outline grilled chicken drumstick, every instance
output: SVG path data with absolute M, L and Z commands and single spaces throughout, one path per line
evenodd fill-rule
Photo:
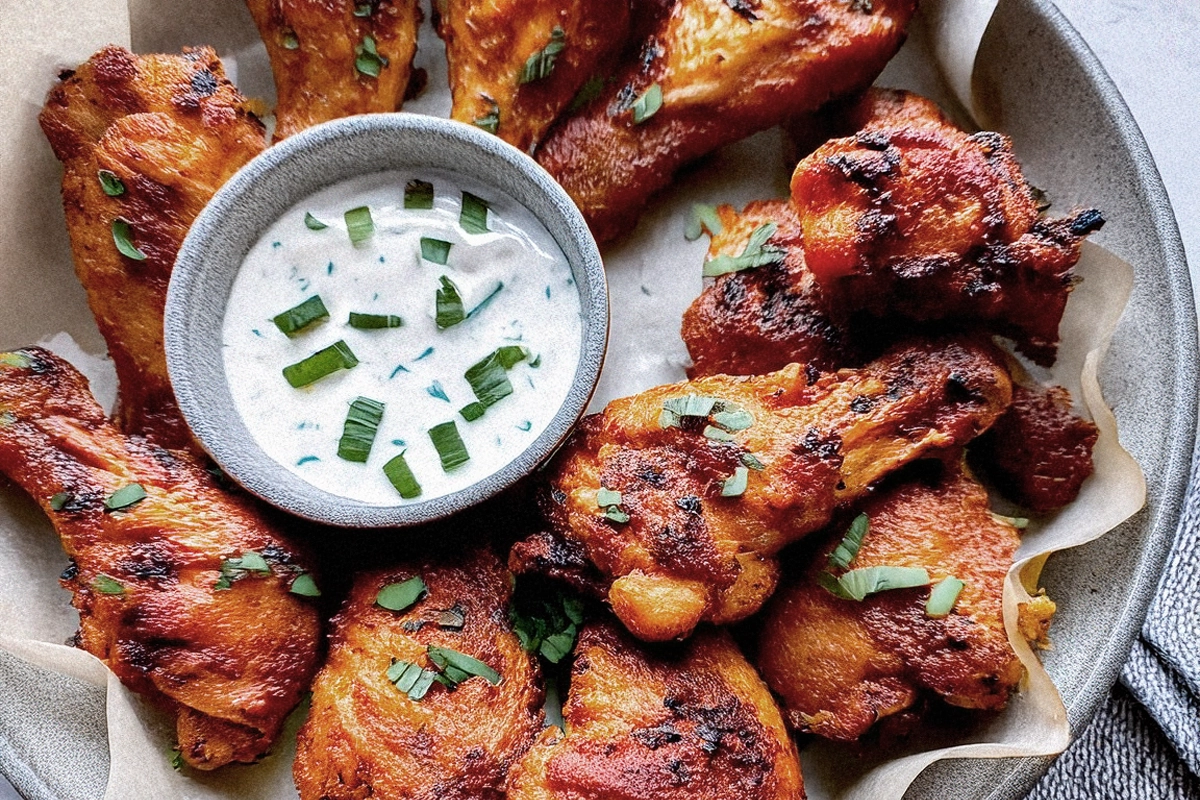
M 39 347 L 0 354 L 0 471 L 30 494 L 50 516 L 73 563 L 63 580 L 80 615 L 79 646 L 101 659 L 130 689 L 147 695 L 175 715 L 180 752 L 188 764 L 207 771 L 231 762 L 252 762 L 267 753 L 313 674 L 320 647 L 320 622 L 316 608 L 289 589 L 310 569 L 304 557 L 245 499 L 224 493 L 186 453 L 172 453 L 144 439 L 119 434 L 89 394 L 85 379 L 67 363 Z

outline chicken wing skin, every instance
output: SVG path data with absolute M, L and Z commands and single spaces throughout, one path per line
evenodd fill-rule
M 343 800 L 372 797 L 420 800 L 500 800 L 509 768 L 525 753 L 543 727 L 541 674 L 533 658 L 523 650 L 505 614 L 511 593 L 508 574 L 496 556 L 484 548 L 463 557 L 377 570 L 358 575 L 349 596 L 333 623 L 329 658 L 314 683 L 311 711 L 299 734 L 294 777 L 303 800 Z M 452 691 L 436 682 L 420 700 L 413 700 L 388 678 L 389 667 L 398 660 L 433 668 L 425 649 L 430 645 L 451 648 L 479 660 L 498 671 L 501 683 L 492 686 L 484 677 L 470 677 Z M 375 604 L 381 588 L 416 576 L 423 580 L 428 590 L 421 600 L 400 614 Z
M 225 75 L 215 52 L 208 48 L 187 49 L 180 55 L 136 56 L 119 47 L 106 47 L 74 71 L 65 73 L 48 98 L 39 119 L 44 132 L 64 168 L 62 192 L 76 272 L 87 292 L 89 303 L 114 362 L 119 380 L 118 425 L 123 431 L 147 436 L 166 447 L 191 447 L 192 437 L 180 414 L 168 378 L 162 340 L 165 295 L 177 252 L 194 218 L 221 185 L 265 146 L 263 128 Z M 118 251 L 114 236 L 123 230 L 137 251 L 133 258 Z M 116 179 L 106 192 L 99 175 Z
M 634 642 L 614 624 L 594 623 L 581 633 L 564 710 L 565 732 L 553 727 L 546 730 L 509 778 L 508 800 L 781 800 L 801 800 L 805 796 L 795 744 L 789 738 L 775 700 L 728 635 L 723 631 L 705 630 L 684 645 L 654 650 Z
M 905 463 L 938 450 L 962 445 L 987 428 L 1010 402 L 1010 382 L 999 355 L 989 347 L 953 340 L 900 346 L 860 370 L 824 375 L 795 365 L 763 377 L 715 376 L 654 389 L 609 404 L 603 413 L 585 419 L 551 466 L 544 506 L 554 534 L 568 546 L 516 548 L 510 562 L 518 571 L 554 571 L 553 555 L 578 548 L 598 571 L 604 592 L 618 616 L 638 638 L 659 642 L 688 635 L 700 620 L 727 624 L 755 612 L 774 588 L 777 576 L 775 554 L 786 544 L 826 525 L 837 507 L 862 496 L 876 480 Z M 704 406 L 672 414 L 681 402 Z
M 275 138 L 285 138 L 316 124 L 356 114 L 399 111 L 409 86 L 422 13 L 417 0 L 246 0 L 267 50 L 275 81 L 277 96 Z
M 180 752 L 188 764 L 207 771 L 231 762 L 251 762 L 268 752 L 288 712 L 297 704 L 315 669 L 322 631 L 316 608 L 289 590 L 294 580 L 310 570 L 307 559 L 247 501 L 222 492 L 187 454 L 170 452 L 141 438 L 119 434 L 89 394 L 85 379 L 67 363 L 39 347 L 0 354 L 0 471 L 31 495 L 51 518 L 73 563 L 62 579 L 81 617 L 77 645 L 101 659 L 130 689 L 147 695 L 175 715 Z
M 1073 272 L 1083 238 L 1104 224 L 1099 211 L 1083 209 L 1064 219 L 1041 219 L 1032 191 L 1024 179 L 1008 138 L 993 132 L 964 133 L 918 112 L 915 124 L 894 112 L 892 121 L 877 118 L 853 136 L 827 142 L 798 164 L 790 186 L 801 220 L 806 260 L 828 298 L 844 312 L 916 320 L 956 320 L 984 326 L 1015 341 L 1020 351 L 1044 367 L 1054 362 L 1062 313 L 1075 280 Z
M 560 113 L 570 105 L 583 85 L 601 71 L 601 65 L 612 61 L 628 37 L 630 18 L 627 0 L 439 0 L 439 33 L 446 43 L 453 104 L 452 119 L 485 127 L 526 153 L 540 141 Z
M 1023 668 L 1007 639 L 1002 614 L 1003 583 L 1019 542 L 1017 529 L 989 512 L 987 491 L 954 459 L 938 475 L 898 482 L 863 505 L 871 527 L 850 567 L 900 566 L 925 568 L 934 582 L 951 575 L 965 583 L 949 616 L 935 619 L 925 614 L 929 588 L 885 590 L 860 602 L 838 598 L 817 583 L 817 575 L 830 568 L 826 558 L 841 540 L 845 527 L 833 527 L 822 546 L 808 552 L 799 572 L 786 579 L 764 612 L 754 662 L 783 704 L 789 724 L 798 731 L 839 740 L 857 740 L 881 718 L 906 712 L 924 695 L 935 696 L 954 706 L 986 710 L 1001 709 L 1022 680 Z M 1044 597 L 1021 612 L 1023 618 L 1048 624 L 1054 604 Z
M 681 167 L 723 146 L 869 85 L 903 42 L 906 26 L 915 10 L 916 0 L 873 0 L 870 4 L 840 0 L 750 0 L 738 4 L 719 0 L 676 0 L 664 15 L 656 4 L 647 18 L 660 20 L 635 56 L 618 70 L 610 87 L 580 112 L 556 125 L 535 156 L 577 202 L 598 240 L 610 240 L 631 228 L 652 194 L 668 185 Z

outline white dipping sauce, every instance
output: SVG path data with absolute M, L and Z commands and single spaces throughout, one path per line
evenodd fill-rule
M 582 329 L 580 300 L 566 257 L 534 214 L 503 193 L 455 175 L 430 170 L 412 174 L 385 172 L 355 178 L 318 192 L 284 213 L 249 251 L 234 284 L 223 321 L 224 368 L 236 406 L 256 442 L 270 456 L 314 486 L 342 497 L 377 505 L 424 501 L 460 490 L 501 469 L 529 446 L 551 421 L 569 392 L 580 355 Z M 507 371 L 514 392 L 491 405 L 480 419 L 468 422 L 458 411 L 477 400 L 464 372 L 506 344 L 527 347 L 531 355 Z M 355 463 L 337 456 L 350 403 L 361 395 L 386 405 L 367 463 Z M 298 362 L 343 339 L 360 362 L 297 390 L 286 381 L 281 369 Z M 453 419 L 470 458 L 465 464 L 445 472 L 428 430 Z M 272 318 L 318 294 L 331 315 L 289 337 L 279 330 Z M 434 301 L 444 275 L 459 288 L 465 312 L 491 299 L 460 324 L 438 329 Z M 458 221 L 464 189 L 489 203 L 488 233 L 467 234 Z M 402 451 L 423 492 L 405 502 L 381 468 Z M 363 205 L 370 207 L 375 235 L 356 246 L 350 242 L 344 212 Z M 434 207 L 428 210 L 404 209 L 405 186 L 414 178 L 434 185 Z M 349 312 L 401 316 L 402 327 L 362 330 L 348 325 Z M 421 258 L 422 236 L 452 243 L 445 267 Z M 306 213 L 329 226 L 313 231 L 305 223 Z

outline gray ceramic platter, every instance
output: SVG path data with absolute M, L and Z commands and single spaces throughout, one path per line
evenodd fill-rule
M 1148 505 L 1128 522 L 1095 543 L 1052 557 L 1042 579 L 1060 605 L 1054 629 L 1055 649 L 1045 655 L 1046 664 L 1065 701 L 1073 732 L 1084 727 L 1108 692 L 1140 626 L 1174 535 L 1186 489 L 1195 435 L 1197 370 L 1196 322 L 1187 266 L 1169 202 L 1145 143 L 1117 91 L 1089 49 L 1048 0 L 1002 0 L 982 45 L 977 76 L 996 117 L 996 126 L 1010 135 L 1033 183 L 1048 187 L 1073 186 L 1078 196 L 1055 194 L 1056 205 L 1088 204 L 1102 208 L 1110 222 L 1095 240 L 1135 266 L 1134 291 L 1100 376 L 1105 396 L 1117 413 L 1122 442 L 1143 467 L 1148 483 Z M 28 798 L 98 798 L 105 779 L 104 721 L 100 694 L 0 655 L 0 768 Z M 1020 798 L 1049 764 L 1048 759 L 944 761 L 924 772 L 907 795 L 914 798 Z

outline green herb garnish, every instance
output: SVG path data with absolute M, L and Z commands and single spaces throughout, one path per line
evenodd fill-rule
M 129 508 L 145 499 L 148 495 L 142 486 L 137 483 L 132 483 L 121 488 L 112 493 L 105 501 L 104 506 L 106 511 L 111 512 Z
M 755 456 L 749 452 L 745 452 L 741 454 L 740 459 L 743 464 L 749 468 L 757 471 L 761 471 L 765 469 L 765 465 Z
M 507 345 L 498 349 L 495 354 L 505 369 L 510 369 L 530 356 L 530 351 L 526 347 L 515 345 Z
M 410 608 L 427 594 L 428 588 L 420 576 L 414 576 L 404 581 L 389 584 L 383 587 L 377 594 L 375 603 L 385 609 L 395 612 L 403 612 Z
M 214 586 L 215 590 L 229 590 L 233 583 L 247 577 L 265 577 L 271 574 L 270 566 L 262 555 L 253 551 L 246 551 L 239 557 L 224 560 L 221 565 L 221 575 Z
M 412 499 L 421 495 L 422 489 L 410 467 L 408 466 L 403 451 L 386 463 L 383 468 L 384 473 L 403 499 Z
M 483 359 L 467 369 L 464 375 L 478 401 L 486 407 L 493 405 L 501 399 L 513 393 L 514 389 L 507 376 L 505 368 L 497 352 L 493 352 Z
M 287 30 L 283 32 L 282 31 L 280 43 L 283 48 L 287 50 L 297 50 L 301 46 L 297 36 L 294 31 Z
M 422 700 L 437 678 L 437 673 L 423 668 L 410 662 L 394 660 L 386 673 L 388 680 L 392 682 L 399 691 L 408 695 L 411 700 L 416 701 Z
M 366 330 L 392 328 L 400 327 L 404 324 L 401 317 L 394 315 L 371 314 L 354 312 L 350 312 L 348 322 L 352 328 Z
M 447 265 L 449 254 L 453 244 L 443 240 L 425 237 L 421 237 L 420 242 L 421 255 L 424 260 L 441 265 Z
M 605 507 L 613 505 L 620 505 L 622 502 L 622 495 L 620 491 L 607 489 L 602 487 L 597 491 L 596 500 L 597 505 L 601 507 Z
M 948 616 L 953 609 L 965 584 L 964 582 L 952 576 L 947 576 L 934 585 L 926 602 L 926 616 L 933 618 L 940 618 Z
M 438 453 L 443 470 L 449 472 L 467 462 L 470 457 L 458 432 L 455 421 L 450 421 L 432 427 L 428 432 L 434 446 Z
M 101 594 L 113 596 L 123 596 L 126 591 L 125 587 L 122 583 L 111 577 L 105 574 L 99 574 L 93 581 L 91 585 L 93 589 Z
M 489 232 L 488 221 L 489 205 L 486 201 L 471 193 L 464 191 L 462 195 L 462 204 L 460 214 L 460 224 L 464 231 L 470 234 L 480 234 Z
M 54 511 L 62 511 L 71 500 L 71 495 L 65 492 L 59 492 L 50 497 L 48 503 L 50 508 Z
M 289 588 L 290 593 L 305 597 L 321 597 L 321 592 L 312 576 L 308 573 L 301 573 L 292 582 Z
M 666 399 L 659 417 L 660 428 L 681 427 L 690 424 L 709 423 L 701 430 L 705 437 L 718 441 L 729 441 L 733 438 L 730 434 L 749 429 L 754 423 L 754 416 L 737 404 L 714 397 L 694 395 L 690 394 Z
M 474 658 L 452 649 L 432 646 L 427 646 L 427 654 L 432 662 L 440 669 L 441 682 L 452 689 L 471 677 L 477 676 L 483 678 L 493 685 L 500 684 L 500 674 L 489 666 Z
M 356 2 L 353 12 L 352 12 L 355 17 L 364 18 L 370 17 L 373 12 L 373 3 L 368 1 L 369 2 Z
M 279 330 L 289 336 L 294 335 L 318 321 L 329 318 L 329 312 L 319 295 L 314 295 L 296 306 L 273 317 L 273 322 Z
M 594 75 L 585 82 L 573 99 L 567 109 L 567 113 L 572 114 L 580 110 L 598 97 L 599 97 L 607 81 L 602 76 Z
M 374 234 L 375 229 L 369 206 L 361 206 L 345 211 L 344 218 L 348 234 L 352 244 L 356 246 L 370 239 Z
M 448 277 L 444 275 L 440 277 L 441 286 L 436 293 L 436 323 L 438 328 L 442 330 L 462 322 L 466 317 L 461 296 L 457 287 Z
M 723 226 L 715 206 L 706 204 L 694 204 L 692 208 L 692 216 L 685 230 L 685 238 L 689 241 L 694 241 L 706 232 L 712 237 L 721 234 L 723 230 Z
M 387 67 L 389 60 L 378 52 L 375 38 L 365 34 L 361 43 L 355 49 L 356 56 L 355 67 L 360 74 L 374 78 L 378 78 L 383 68 Z
M 579 598 L 560 589 L 535 592 L 525 590 L 526 582 L 518 580 L 508 612 L 509 619 L 522 646 L 527 652 L 539 654 L 550 663 L 558 664 L 570 654 L 575 645 L 578 632 L 584 621 L 584 604 Z
M 735 470 L 734 474 L 724 480 L 722 487 L 721 496 L 726 497 L 734 497 L 741 496 L 745 491 L 747 487 L 748 477 L 748 468 L 744 466 L 737 466 Z
M 998 514 L 991 512 L 991 516 L 993 520 L 999 523 L 1008 525 L 1021 530 L 1026 529 L 1030 521 L 1028 518 L 1007 516 Z
M 787 254 L 783 248 L 765 243 L 778 230 L 776 222 L 768 221 L 753 231 L 741 255 L 735 256 L 722 255 L 706 261 L 703 267 L 703 276 L 714 277 L 721 275 L 783 262 Z
M 662 108 L 663 96 L 660 84 L 656 83 L 650 86 L 643 94 L 636 99 L 632 107 L 633 123 L 640 124 L 652 117 Z
M 466 421 L 471 422 L 476 420 L 484 416 L 487 407 L 483 404 L 479 402 L 473 402 L 460 409 L 459 413 Z
M 620 524 L 624 524 L 630 522 L 630 515 L 618 506 L 609 506 L 605 510 L 604 517 L 608 520 Z
M 434 202 L 434 187 L 432 183 L 413 178 L 406 184 L 404 204 L 405 209 L 432 209 Z
M 327 224 L 318 219 L 310 212 L 306 212 L 304 220 L 305 225 L 308 229 L 316 231 L 323 230 L 329 227 Z
M 817 577 L 821 586 L 840 598 L 861 601 L 868 595 L 889 590 L 927 586 L 931 582 L 927 572 L 924 568 L 888 566 L 877 566 L 851 570 L 838 577 L 826 572 L 819 573 Z
M 830 566 L 837 569 L 848 569 L 860 550 L 863 541 L 869 529 L 869 517 L 865 513 L 859 515 L 853 520 L 844 537 L 837 547 L 829 554 L 828 559 Z
M 169 758 L 169 762 L 172 768 L 177 771 L 181 771 L 185 763 L 181 751 L 177 746 L 170 751 Z
M 528 58 L 522 70 L 519 80 L 521 85 L 547 78 L 553 71 L 557 57 L 565 50 L 565 31 L 559 26 L 555 26 L 552 31 L 549 42 L 541 49 Z
M 485 98 L 491 103 L 491 109 L 488 114 L 474 119 L 473 124 L 481 129 L 493 134 L 497 133 L 500 122 L 500 110 L 497 103 L 489 98 Z
M 343 369 L 350 369 L 360 363 L 344 340 L 340 340 L 334 344 L 319 351 L 299 362 L 283 368 L 282 373 L 289 384 L 295 388 L 301 388 Z
M 344 425 L 343 433 L 339 443 L 337 455 L 344 460 L 363 464 L 367 461 L 383 415 L 385 404 L 372 399 L 360 396 L 351 403 Z
M 98 171 L 98 179 L 105 194 L 110 197 L 115 197 L 120 196 L 125 193 L 125 187 L 122 181 L 118 178 L 116 174 L 109 170 L 103 169 Z
M 121 254 L 133 260 L 141 261 L 147 258 L 146 254 L 136 247 L 132 240 L 133 230 L 130 222 L 123 218 L 117 218 L 112 221 L 112 234 L 115 245 Z

